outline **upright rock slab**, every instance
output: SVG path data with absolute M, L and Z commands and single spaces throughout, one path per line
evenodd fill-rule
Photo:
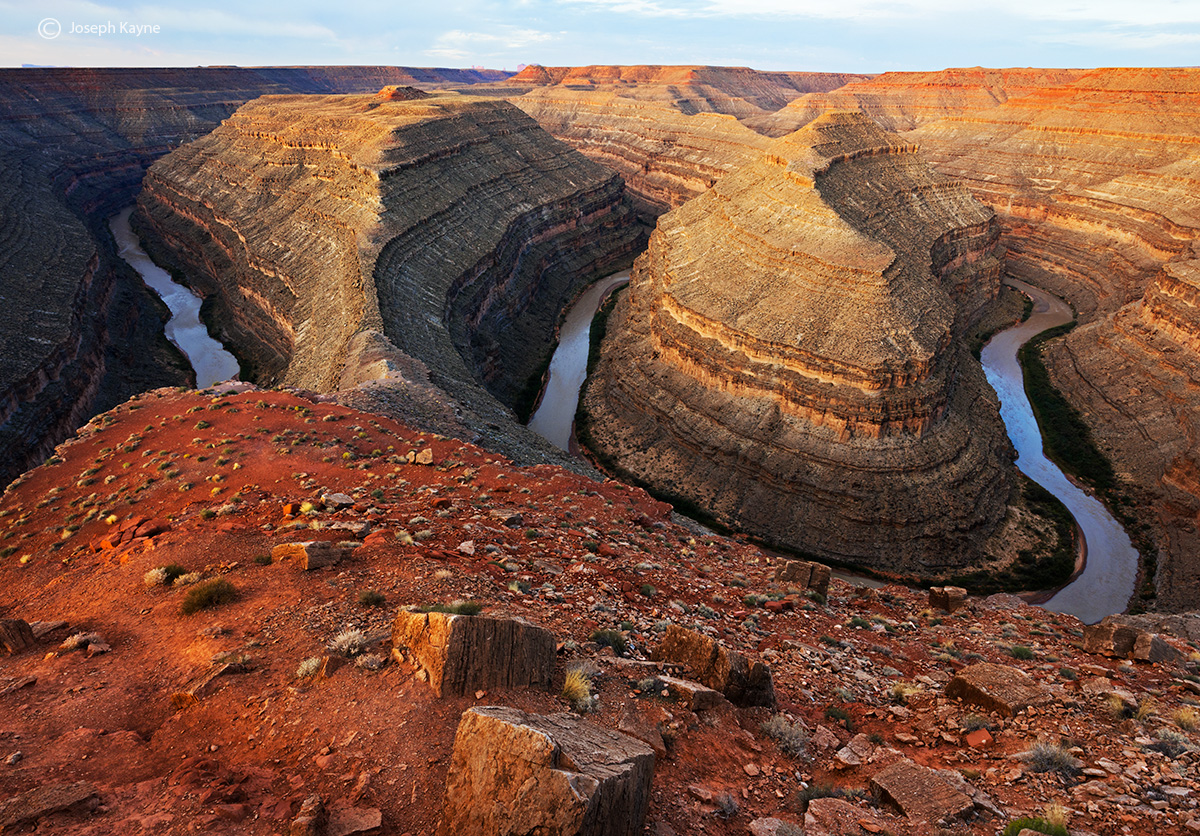
M 722 693 L 732 702 L 739 705 L 774 707 L 775 697 L 770 668 L 761 662 L 748 660 L 743 654 L 726 648 L 713 639 L 672 624 L 665 633 L 662 641 L 652 654 L 655 660 L 682 664 L 696 681 L 707 687 Z
M 520 687 L 549 687 L 553 676 L 556 642 L 551 632 L 519 619 L 416 612 L 401 610 L 394 621 L 392 635 L 394 647 L 405 650 L 428 677 L 430 685 L 438 696 L 459 696 L 479 690 Z
M 994 395 L 961 337 L 999 290 L 998 228 L 993 215 L 960 185 L 931 171 L 912 145 L 884 132 L 862 114 L 831 113 L 773 144 L 695 199 L 660 218 L 648 250 L 634 263 L 629 289 L 610 317 L 599 364 L 586 385 L 583 439 L 624 472 L 664 492 L 691 500 L 724 524 L 794 549 L 879 569 L 925 575 L 965 568 L 988 553 L 988 542 L 1003 524 L 1014 479 L 1012 456 Z
M 983 662 L 962 668 L 945 687 L 946 697 L 957 698 L 988 711 L 995 711 L 1005 716 L 1012 716 L 1028 707 L 1045 705 L 1053 701 L 1051 692 L 1022 671 L 1013 667 Z
M 476 707 L 462 714 L 449 767 L 443 812 L 437 831 L 438 836 L 632 836 L 640 835 L 648 804 L 655 757 L 649 746 L 630 737 L 596 727 L 573 714 L 536 715 L 505 707 Z
M 8 655 L 12 655 L 34 646 L 36 642 L 34 634 L 29 624 L 21 619 L 0 619 L 0 646 Z

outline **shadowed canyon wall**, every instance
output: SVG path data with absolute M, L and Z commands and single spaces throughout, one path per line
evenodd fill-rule
M 910 146 L 858 113 L 832 113 L 772 145 L 759 159 L 726 176 L 702 196 L 661 217 L 648 251 L 635 263 L 628 296 L 618 305 L 585 399 L 592 442 L 606 458 L 644 482 L 694 502 L 721 520 L 781 545 L 885 570 L 932 574 L 977 562 L 1004 519 L 1012 484 L 1011 454 L 993 394 L 958 338 L 999 287 L 998 230 L 992 214 L 960 185 L 931 171 Z
M 134 200 L 147 165 L 179 144 L 207 133 L 245 101 L 266 93 L 374 91 L 384 84 L 417 83 L 430 86 L 501 80 L 506 73 L 463 70 L 425 70 L 389 67 L 269 67 L 265 68 L 107 69 L 0 69 L 0 235 L 5 244 L 0 253 L 0 353 L 7 359 L 0 372 L 0 482 L 4 483 L 38 461 L 88 417 L 146 388 L 188 382 L 185 360 L 161 336 L 166 310 L 116 255 L 105 222 L 109 215 Z
M 267 96 L 246 104 L 210 134 L 162 158 L 147 173 L 135 218 L 151 251 L 163 262 L 184 270 L 216 306 L 216 316 L 260 383 L 296 386 L 328 392 L 363 382 L 363 341 L 372 344 L 366 355 L 423 365 L 417 381 L 440 387 L 444 403 L 458 405 L 457 419 L 494 442 L 505 432 L 530 436 L 495 399 L 511 407 L 547 356 L 560 312 L 589 280 L 630 260 L 643 240 L 618 177 L 555 140 L 518 109 L 504 101 L 392 88 L 374 96 Z

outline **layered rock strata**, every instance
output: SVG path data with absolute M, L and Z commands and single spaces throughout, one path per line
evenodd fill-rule
M 756 161 L 723 178 L 712 190 L 661 218 L 648 250 L 634 265 L 629 292 L 611 318 L 599 366 L 584 398 L 592 441 L 601 455 L 641 481 L 696 503 L 721 521 L 780 544 L 874 568 L 929 574 L 970 564 L 1002 521 L 1012 482 L 1009 448 L 994 396 L 959 343 L 962 332 L 999 287 L 998 232 L 993 216 L 959 184 L 932 173 L 913 149 L 860 114 L 834 113 L 775 143 Z
M 1042 352 L 1054 383 L 1083 415 L 1120 477 L 1132 483 L 1142 498 L 1138 524 L 1149 527 L 1160 555 L 1157 585 L 1161 608 L 1193 608 L 1199 597 L 1196 521 L 1200 512 L 1200 481 L 1194 478 L 1200 361 L 1194 310 L 1200 215 L 1200 73 L 1193 69 L 1093 70 L 1070 84 L 1036 91 L 991 109 L 943 119 L 910 132 L 939 170 L 963 179 L 976 196 L 995 207 L 1004 231 L 1008 273 L 1064 296 L 1076 307 L 1084 326 Z
M 153 254 L 185 272 L 214 305 L 216 317 L 258 381 L 332 392 L 348 379 L 361 381 L 360 369 L 345 366 L 349 356 L 389 365 L 387 343 L 402 355 L 416 359 L 448 403 L 460 405 L 459 420 L 493 436 L 502 423 L 514 427 L 510 414 L 487 393 L 510 406 L 547 353 L 559 313 L 588 280 L 630 258 L 641 239 L 618 177 L 553 139 L 518 109 L 502 101 L 411 92 L 408 100 L 389 89 L 384 95 L 349 97 L 263 97 L 241 108 L 214 132 L 166 157 L 148 171 L 135 217 Z
M 143 389 L 188 381 L 185 362 L 160 333 L 166 310 L 116 256 L 106 224 L 107 217 L 132 202 L 147 166 L 180 143 L 205 134 L 247 100 L 266 93 L 367 91 L 385 84 L 415 83 L 430 86 L 500 80 L 508 74 L 488 71 L 422 70 L 392 67 L 267 67 L 263 68 L 113 69 L 0 69 L 0 238 L 6 245 L 0 257 L 0 293 L 5 303 L 0 319 L 0 349 L 7 361 L 0 377 L 0 482 L 4 483 L 40 460 L 85 419 Z
M 706 112 L 734 115 L 738 117 L 761 116 L 777 110 L 802 95 L 833 90 L 851 82 L 868 79 L 868 75 L 845 73 L 799 72 L 763 72 L 744 67 L 721 67 L 697 65 L 595 65 L 575 67 L 545 67 L 537 64 L 527 66 L 515 75 L 499 83 L 481 83 L 456 89 L 468 94 L 514 96 L 550 87 L 597 92 L 615 92 L 622 96 L 640 100 L 654 100 L 669 104 L 685 115 Z
M 887 130 L 906 131 L 943 118 L 991 108 L 1034 92 L 1071 83 L 1084 74 L 1083 70 L 1021 68 L 999 69 L 973 67 L 927 72 L 889 72 L 870 78 L 853 80 L 834 90 L 812 92 L 794 99 L 770 114 L 745 117 L 744 122 L 766 135 L 778 137 L 799 129 L 828 110 L 860 110 Z

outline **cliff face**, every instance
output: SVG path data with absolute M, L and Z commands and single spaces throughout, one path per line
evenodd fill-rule
M 765 72 L 743 67 L 720 67 L 696 65 L 634 65 L 630 66 L 596 65 L 576 67 L 547 67 L 531 65 L 501 83 L 483 83 L 457 89 L 470 94 L 518 96 L 540 88 L 558 87 L 587 92 L 613 92 L 625 97 L 666 103 L 687 115 L 703 112 L 729 114 L 739 117 L 761 116 L 777 110 L 802 94 L 832 90 L 853 81 L 871 78 L 861 74 L 802 72 Z
M 1183 69 L 1096 70 L 1069 84 L 1036 91 L 991 109 L 932 122 L 909 133 L 942 172 L 964 179 L 976 196 L 995 208 L 1004 231 L 1007 272 L 1065 296 L 1078 309 L 1083 326 L 1044 353 L 1053 381 L 1083 414 L 1117 470 L 1148 502 L 1138 510 L 1143 523 L 1152 527 L 1160 552 L 1158 584 L 1159 607 L 1194 606 L 1198 596 L 1195 521 L 1200 504 L 1200 483 L 1194 479 L 1195 413 L 1200 403 L 1194 318 L 1195 260 L 1200 233 L 1200 71 Z
M 628 295 L 617 307 L 585 400 L 594 446 L 622 469 L 659 489 L 685 497 L 729 524 L 790 547 L 879 568 L 927 574 L 970 564 L 1002 522 L 1011 485 L 1010 454 L 993 395 L 957 337 L 999 287 L 998 230 L 991 214 L 961 186 L 931 172 L 912 148 L 859 114 L 834 113 L 771 145 L 759 159 L 720 180 L 714 188 L 661 218 L 648 252 L 635 263 Z
M 657 215 L 696 197 L 727 173 L 757 159 L 770 141 L 742 125 L 733 116 L 708 113 L 685 115 L 669 103 L 653 100 L 638 100 L 612 92 L 591 92 L 555 87 L 530 93 L 512 101 L 552 135 L 621 175 L 644 220 L 650 224 Z
M 794 99 L 778 111 L 762 116 L 745 118 L 745 123 L 769 136 L 781 136 L 799 129 L 829 109 L 860 110 L 886 129 L 893 131 L 906 131 L 932 121 L 972 111 L 988 109 L 1034 92 L 1067 84 L 1079 78 L 1085 71 L 1023 68 L 997 69 L 975 67 L 926 72 L 888 72 L 876 77 L 854 80 L 835 90 L 814 92 Z
M 500 80 L 507 74 L 487 71 L 425 70 L 391 67 L 268 67 L 264 68 L 112 69 L 0 69 L 0 174 L 6 182 L 0 205 L 0 238 L 7 243 L 0 257 L 0 294 L 6 303 L 0 317 L 0 353 L 7 359 L 0 376 L 0 482 L 6 482 L 39 460 L 87 417 L 145 388 L 187 382 L 182 358 L 161 335 L 163 308 L 115 254 L 105 222 L 108 216 L 133 202 L 146 168 L 156 158 L 185 142 L 207 133 L 245 101 L 266 93 L 367 91 L 388 84 L 416 83 L 431 86 Z
M 461 405 L 468 423 L 513 425 L 510 414 L 486 393 L 510 406 L 548 353 L 558 313 L 589 279 L 631 257 L 641 238 L 617 177 L 554 140 L 519 110 L 502 101 L 390 91 L 386 95 L 337 97 L 270 96 L 247 104 L 209 135 L 158 161 L 147 174 L 135 217 L 155 255 L 186 272 L 213 302 L 231 340 L 249 361 L 256 380 L 327 391 L 361 376 L 345 362 L 364 348 L 351 340 L 367 332 L 381 332 L 403 354 L 421 361 L 447 401 Z M 378 345 L 368 353 L 386 356 L 387 349 Z

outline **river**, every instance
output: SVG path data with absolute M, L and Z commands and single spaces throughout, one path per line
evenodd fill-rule
M 530 428 L 561 449 L 570 452 L 579 395 L 585 377 L 590 344 L 590 328 L 593 318 L 604 298 L 614 289 L 629 282 L 629 270 L 624 270 L 593 283 L 570 308 L 560 330 L 559 343 L 553 355 L 542 397 L 528 424 Z
M 205 388 L 217 383 L 236 378 L 239 368 L 237 361 L 220 343 L 210 337 L 206 328 L 199 318 L 202 299 L 189 289 L 175 282 L 167 272 L 155 264 L 141 247 L 140 242 L 130 225 L 132 206 L 109 218 L 109 225 L 117 245 L 119 255 L 140 274 L 144 282 L 160 296 L 173 315 L 164 328 L 165 336 L 186 355 L 195 373 L 197 388 Z
M 1081 574 L 1042 605 L 1048 610 L 1073 614 L 1086 623 L 1094 623 L 1106 616 L 1124 611 L 1136 584 L 1138 556 L 1126 532 L 1100 501 L 1075 485 L 1043 453 L 1041 434 L 1025 392 L 1022 373 L 1017 357 L 1019 347 L 1042 330 L 1071 321 L 1073 312 L 1062 300 L 1020 281 L 1009 279 L 1009 283 L 1034 301 L 1033 313 L 1024 323 L 996 334 L 983 350 L 981 359 L 988 380 L 1000 398 L 1001 414 L 1009 436 L 1018 453 L 1017 468 L 1055 495 L 1071 512 L 1083 533 L 1086 546 L 1086 566 Z

